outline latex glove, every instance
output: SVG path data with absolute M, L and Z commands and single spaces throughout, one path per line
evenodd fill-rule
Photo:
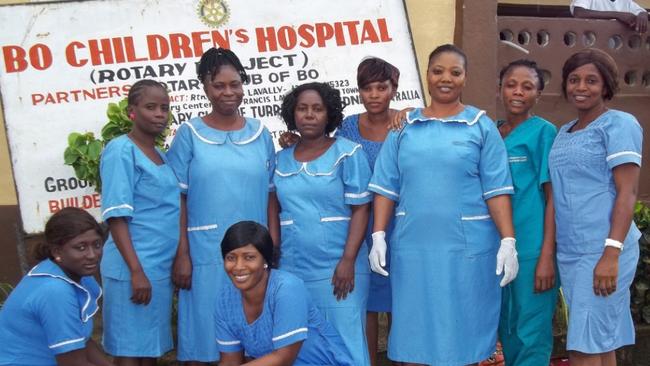
M 372 233 L 372 247 L 369 254 L 369 261 L 371 269 L 374 272 L 380 274 L 384 276 L 388 276 L 390 274 L 383 268 L 386 264 L 386 259 L 387 245 L 385 239 L 385 235 L 386 235 L 384 231 L 380 231 Z
M 501 239 L 500 246 L 497 255 L 496 275 L 498 276 L 503 273 L 503 277 L 500 283 L 501 288 L 505 286 L 516 278 L 519 267 L 515 246 L 516 240 L 510 236 L 505 238 Z

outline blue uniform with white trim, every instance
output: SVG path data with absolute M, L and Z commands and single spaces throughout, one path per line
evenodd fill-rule
M 549 168 L 553 188 L 556 219 L 557 259 L 563 291 L 569 310 L 569 320 L 567 340 L 567 349 L 587 353 L 603 353 L 634 343 L 635 332 L 630 310 L 630 286 L 634 276 L 639 256 L 638 240 L 641 234 L 633 221 L 630 226 L 619 259 L 616 291 L 607 297 L 595 296 L 593 289 L 593 271 L 604 250 L 604 243 L 609 234 L 613 207 L 617 194 L 612 170 L 622 164 L 632 163 L 641 166 L 643 131 L 637 120 L 630 114 L 615 110 L 607 110 L 583 129 L 573 132 L 569 131 L 577 121 L 572 121 L 561 128 L 554 142 L 549 157 Z
M 495 349 L 501 294 L 499 278 L 495 275 L 496 259 L 500 238 L 485 201 L 498 195 L 513 193 L 505 146 L 493 121 L 482 111 L 467 105 L 460 114 L 443 119 L 427 118 L 419 108 L 409 113 L 407 123 L 402 130 L 389 132 L 376 163 L 369 190 L 396 201 L 395 227 L 391 239 L 391 282 L 393 294 L 393 319 L 388 348 L 388 357 L 396 361 L 421 363 L 431 365 L 455 365 L 475 363 L 487 358 Z
M 99 308 L 97 302 L 103 292 L 93 277 L 82 277 L 79 284 L 68 277 L 59 266 L 47 258 L 31 269 L 11 293 L 0 310 L 0 361 L 0 365 L 22 366 L 47 365 L 57 365 L 56 355 L 84 348 L 92 333 L 93 325 L 92 318 Z
M 338 136 L 334 143 L 321 156 L 310 162 L 299 162 L 294 157 L 295 145 L 278 153 L 276 171 L 273 179 L 281 209 L 281 251 L 280 268 L 298 276 L 303 280 L 317 306 L 340 333 L 357 366 L 369 365 L 365 330 L 366 307 L 369 281 L 369 267 L 365 251 L 360 250 L 355 265 L 355 289 L 345 300 L 336 301 L 331 280 L 337 265 L 343 254 L 348 234 L 351 211 L 350 205 L 362 205 L 371 201 L 371 194 L 367 190 L 367 184 L 370 177 L 370 167 L 360 145 Z
M 371 170 L 374 169 L 375 162 L 384 141 L 379 142 L 365 139 L 361 134 L 359 128 L 359 113 L 345 118 L 336 132 L 336 136 L 340 136 L 348 139 L 361 145 L 368 159 Z M 391 312 L 391 295 L 390 280 L 389 276 L 385 276 L 372 272 L 370 274 L 370 283 L 367 307 L 367 311 L 372 312 Z M 373 213 L 371 207 L 371 212 L 365 239 L 368 255 L 372 245 L 372 240 L 371 236 L 373 227 Z M 388 228 L 385 230 L 387 239 L 389 239 L 392 232 L 393 223 L 391 222 Z M 390 262 L 389 257 L 390 249 L 388 249 L 387 257 L 386 270 L 390 272 Z
M 275 152 L 270 133 L 259 120 L 246 118 L 242 128 L 234 131 L 222 131 L 209 126 L 198 116 L 179 127 L 167 155 L 171 165 L 178 176 L 187 199 L 187 230 L 193 268 L 191 289 L 179 291 L 178 359 L 182 361 L 190 360 L 207 362 L 216 361 L 219 357 L 214 335 L 214 305 L 217 300 L 220 286 L 227 280 L 223 267 L 220 244 L 225 232 L 232 224 L 245 220 L 251 220 L 266 225 L 267 219 L 268 196 L 272 188 L 271 178 L 273 173 Z
M 259 358 L 276 350 L 301 341 L 303 342 L 294 365 L 348 365 L 353 366 L 354 364 L 339 334 L 323 317 L 311 300 L 302 280 L 290 273 L 279 270 L 270 270 L 262 314 L 249 325 L 244 314 L 241 292 L 231 283 L 224 286 L 216 308 L 216 339 L 220 352 L 228 353 L 244 350 L 246 355 Z
M 132 292 L 130 280 L 131 274 L 111 235 L 107 241 L 101 263 L 101 272 L 105 293 L 103 311 L 103 344 L 106 352 L 114 356 L 135 357 L 159 357 L 173 348 L 171 324 L 171 314 L 173 287 L 171 281 L 172 264 L 177 248 L 179 236 L 180 190 L 179 183 L 163 152 L 157 151 L 164 164 L 158 165 L 148 158 L 126 134 L 111 140 L 102 153 L 100 168 L 102 180 L 102 217 L 105 222 L 110 218 L 122 218 L 126 220 L 134 250 L 143 269 L 152 286 L 152 298 L 148 305 L 134 304 L 130 299 Z

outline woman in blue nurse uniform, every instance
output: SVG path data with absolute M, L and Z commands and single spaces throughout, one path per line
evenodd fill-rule
M 513 192 L 505 146 L 494 123 L 481 110 L 461 104 L 460 97 L 465 82 L 466 60 L 463 51 L 451 45 L 443 45 L 434 50 L 429 57 L 427 79 L 431 102 L 428 107 L 410 112 L 405 126 L 399 131 L 390 132 L 379 154 L 369 188 L 376 193 L 374 203 L 375 221 L 370 261 L 374 271 L 384 273 L 386 243 L 384 234 L 396 201 L 395 226 L 391 240 L 391 282 L 393 294 L 393 325 L 389 336 L 388 355 L 390 359 L 410 364 L 443 365 L 464 365 L 477 363 L 491 355 L 495 348 L 501 296 L 499 284 L 503 286 L 516 277 L 517 265 L 510 201 Z M 505 272 L 500 284 L 498 275 Z
M 167 126 L 169 114 L 169 99 L 165 87 L 156 81 L 145 79 L 135 83 L 129 91 L 127 112 L 133 123 L 133 129 L 127 134 L 114 139 L 108 144 L 102 154 L 100 169 L 102 180 L 102 216 L 108 223 L 111 234 L 107 243 L 101 266 L 102 281 L 105 292 L 103 312 L 103 343 L 106 351 L 113 356 L 118 365 L 154 365 L 157 359 L 173 348 L 171 317 L 173 287 L 171 280 L 172 263 L 178 243 L 179 225 L 180 188 L 173 170 L 166 162 L 165 155 L 155 147 L 155 140 Z
M 266 224 L 275 153 L 271 135 L 259 120 L 243 117 L 238 112 L 243 99 L 243 83 L 249 80 L 237 56 L 230 50 L 212 48 L 204 53 L 198 65 L 198 76 L 203 84 L 205 93 L 213 108 L 208 115 L 195 118 L 179 127 L 168 153 L 170 163 L 179 177 L 183 190 L 181 201 L 181 236 L 174 264 L 173 280 L 181 289 L 179 293 L 178 346 L 177 358 L 182 361 L 211 362 L 220 359 L 214 338 L 214 305 L 218 296 L 219 287 L 225 278 L 219 246 L 225 231 L 231 224 L 244 220 L 251 220 Z
M 339 92 L 324 83 L 307 83 L 299 86 L 285 96 L 282 105 L 282 116 L 290 130 L 297 130 L 302 137 L 298 143 L 278 153 L 276 171 L 273 179 L 280 208 L 281 244 L 280 268 L 296 275 L 302 279 L 318 307 L 339 332 L 354 360 L 354 365 L 369 365 L 368 352 L 364 327 L 369 281 L 368 263 L 365 255 L 358 255 L 363 242 L 369 213 L 368 205 L 372 195 L 366 190 L 370 172 L 368 161 L 360 145 L 341 137 L 328 137 L 342 121 L 342 106 Z M 276 236 L 277 227 L 271 226 Z
M 93 317 L 99 309 L 98 301 L 103 292 L 94 278 L 98 270 L 105 238 L 104 230 L 90 214 L 79 208 L 67 207 L 57 212 L 47 222 L 45 228 L 45 242 L 35 248 L 35 259 L 40 261 L 19 283 L 7 299 L 0 311 L 0 366 L 18 366 L 57 365 L 62 366 L 83 365 L 108 366 L 112 365 L 105 357 L 101 349 L 92 339 Z
M 269 232 L 260 224 L 250 221 L 242 221 L 232 226 L 227 230 L 220 248 L 224 259 L 224 268 L 231 281 L 224 286 L 216 308 L 216 339 L 221 355 L 220 366 L 238 366 L 245 362 L 245 357 L 254 359 L 245 365 L 272 365 L 319 366 L 323 365 L 354 366 L 353 362 L 339 334 L 323 317 L 311 300 L 302 280 L 285 271 L 272 269 L 274 246 Z
M 638 240 L 641 234 L 632 220 L 640 171 L 643 130 L 631 114 L 607 108 L 606 101 L 611 99 L 617 90 L 617 68 L 613 59 L 606 53 L 597 49 L 586 49 L 569 57 L 563 66 L 562 83 L 564 96 L 577 110 L 578 118 L 561 127 L 552 147 L 549 157 L 550 176 L 553 185 L 557 232 L 557 259 L 562 286 L 569 311 L 567 346 L 572 366 L 616 366 L 615 349 L 634 343 L 635 332 L 630 310 L 630 286 L 634 276 L 639 256 Z

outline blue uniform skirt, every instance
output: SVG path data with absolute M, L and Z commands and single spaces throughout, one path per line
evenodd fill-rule
M 112 356 L 125 357 L 159 357 L 172 349 L 173 345 L 171 326 L 171 314 L 173 287 L 170 278 L 158 280 L 149 280 L 152 287 L 152 295 L 150 303 L 146 305 L 133 304 L 130 299 L 132 291 L 130 281 L 125 281 L 102 277 L 102 282 L 104 294 L 103 307 L 103 345 L 106 352 Z
M 321 280 L 309 281 L 305 281 L 306 287 L 310 294 L 314 303 L 319 309 L 328 322 L 338 331 L 354 361 L 354 365 L 359 366 L 366 366 L 370 365 L 365 331 L 366 311 L 366 306 L 368 297 L 369 279 L 369 274 L 355 274 L 355 286 L 353 291 L 349 294 L 345 300 L 337 301 L 333 293 L 333 286 L 330 278 Z
M 630 287 L 634 277 L 639 256 L 639 248 L 637 243 L 627 243 L 619 258 L 617 288 L 614 293 L 606 297 L 596 296 L 593 289 L 593 271 L 602 253 L 584 254 L 567 254 L 558 252 L 557 259 L 563 292 L 569 311 L 569 321 L 567 339 L 567 350 L 591 354 L 608 352 L 626 345 L 634 344 L 635 338 L 634 326 L 630 311 Z
M 220 360 L 216 342 L 215 325 L 215 306 L 219 290 L 224 280 L 228 280 L 222 265 L 217 263 L 197 266 L 193 266 L 191 290 L 179 290 L 178 315 L 178 344 L 177 359 L 181 361 L 192 361 L 211 362 Z

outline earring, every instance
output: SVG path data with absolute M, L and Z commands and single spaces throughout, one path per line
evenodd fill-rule
M 269 268 L 268 267 L 268 264 L 265 263 L 263 267 L 265 269 Z
M 55 261 L 60 262 L 61 262 L 62 258 L 60 257 L 55 257 Z
M 135 118 L 135 113 L 131 113 L 128 115 L 129 119 L 134 120 Z

